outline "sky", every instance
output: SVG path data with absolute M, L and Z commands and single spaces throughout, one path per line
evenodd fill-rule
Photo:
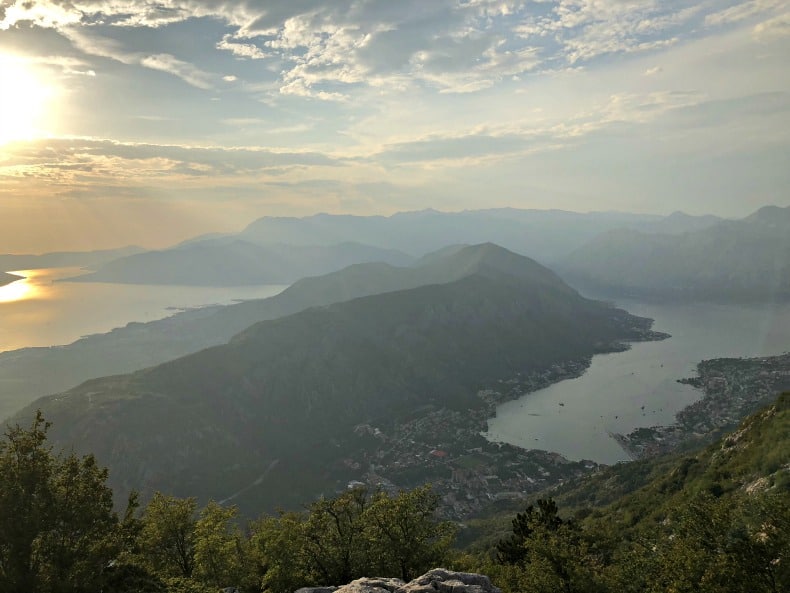
M 136 244 L 157 248 L 203 232 L 239 230 L 260 216 L 299 216 L 322 212 L 368 215 L 429 208 L 447 211 L 496 207 L 704 214 L 741 217 L 766 204 L 790 206 L 790 4 L 787 0 L 271 0 L 229 2 L 212 0 L 0 0 L 0 252 L 38 252 Z

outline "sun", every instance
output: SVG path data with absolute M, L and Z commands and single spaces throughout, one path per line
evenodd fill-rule
M 0 55 L 0 145 L 13 141 L 28 140 L 47 135 L 52 116 L 51 104 L 55 93 L 54 87 L 44 81 L 42 73 L 34 66 L 18 58 Z

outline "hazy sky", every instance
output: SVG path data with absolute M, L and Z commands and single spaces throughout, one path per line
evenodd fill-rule
M 227 2 L 215 0 L 0 0 L 0 251 L 38 251 L 138 243 L 154 247 L 209 230 L 233 230 L 262 215 L 302 215 L 321 211 L 366 214 L 433 207 L 445 211 L 500 206 L 669 213 L 674 210 L 742 217 L 766 203 L 790 205 L 790 2 L 786 0 L 528 0 L 268 0 Z

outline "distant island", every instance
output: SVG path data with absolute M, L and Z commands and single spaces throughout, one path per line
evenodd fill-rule
M 5 272 L 0 272 L 0 287 L 13 283 L 24 278 L 25 277 L 13 274 L 9 274 Z

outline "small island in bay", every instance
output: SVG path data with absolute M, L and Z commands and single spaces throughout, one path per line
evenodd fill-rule
M 0 287 L 10 284 L 19 280 L 23 279 L 25 277 L 14 274 L 10 274 L 5 272 L 0 272 Z

